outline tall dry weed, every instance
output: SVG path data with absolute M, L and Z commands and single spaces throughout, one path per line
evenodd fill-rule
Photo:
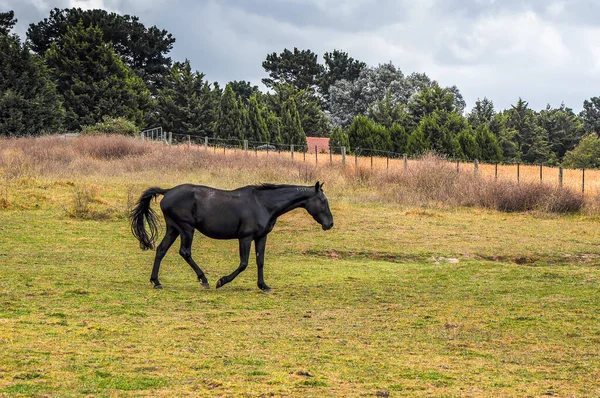
M 89 136 L 84 136 L 73 139 L 72 144 L 73 148 L 78 155 L 83 156 L 89 156 L 94 158 L 106 160 L 119 159 L 130 157 L 143 155 L 147 153 L 151 150 L 150 146 L 141 141 L 118 135 L 106 135 L 97 137 Z
M 475 206 L 509 212 L 534 210 L 559 213 L 576 212 L 585 208 L 588 213 L 600 213 L 600 200 L 584 199 L 581 194 L 569 189 L 541 183 L 522 183 L 478 177 L 472 172 L 458 171 L 454 165 L 443 158 L 429 154 L 409 164 L 408 169 L 373 170 L 369 168 L 325 162 L 315 165 L 314 161 L 293 160 L 284 154 L 236 151 L 225 154 L 198 146 L 177 145 L 168 146 L 163 143 L 146 142 L 128 137 L 111 135 L 67 139 L 52 136 L 26 139 L 0 139 L 0 165 L 4 178 L 17 178 L 24 175 L 56 177 L 76 181 L 81 177 L 101 179 L 112 175 L 132 181 L 141 175 L 155 179 L 157 183 L 164 179 L 171 181 L 183 175 L 181 182 L 212 184 L 221 188 L 232 188 L 244 185 L 268 182 L 300 184 L 313 184 L 316 180 L 325 181 L 327 193 L 358 200 L 392 201 L 403 205 L 438 207 Z M 75 214 L 85 214 L 90 201 L 83 192 L 76 192 L 71 212 Z

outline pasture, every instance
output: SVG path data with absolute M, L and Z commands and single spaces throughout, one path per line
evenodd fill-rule
M 391 191 L 364 175 L 346 174 L 337 167 L 304 168 L 283 162 L 274 165 L 259 159 L 239 166 L 242 160 L 138 143 L 108 142 L 96 137 L 95 147 L 81 138 L 72 142 L 53 141 L 1 142 L 0 239 L 0 395 L 9 396 L 595 396 L 600 395 L 600 232 L 594 206 L 568 216 L 538 211 L 507 213 L 476 207 L 455 206 Z M 323 179 L 336 226 L 325 233 L 303 209 L 282 216 L 267 242 L 265 280 L 274 290 L 266 295 L 257 288 L 254 255 L 247 270 L 222 289 L 203 290 L 191 269 L 177 253 L 178 241 L 164 259 L 160 274 L 165 290 L 154 290 L 149 281 L 153 252 L 141 252 L 129 229 L 126 212 L 143 189 L 155 185 L 167 188 L 185 181 L 228 188 L 260 182 L 310 184 Z M 237 241 L 212 241 L 197 234 L 191 250 L 212 284 L 238 266 Z

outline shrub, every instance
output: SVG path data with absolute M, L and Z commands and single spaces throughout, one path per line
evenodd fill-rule
M 506 212 L 530 211 L 534 210 L 557 213 L 571 213 L 579 211 L 584 207 L 584 199 L 582 195 L 569 188 L 562 188 L 542 183 L 518 183 L 510 181 L 489 181 L 478 190 L 478 201 L 480 206 Z
M 140 130 L 134 123 L 127 119 L 119 117 L 120 118 L 115 118 L 107 116 L 104 116 L 102 122 L 99 122 L 93 125 L 86 125 L 82 127 L 81 134 L 86 135 L 116 134 L 132 136 L 139 136 Z
M 459 172 L 444 159 L 428 153 L 407 170 L 399 173 L 390 173 L 382 177 L 384 181 L 375 182 L 379 186 L 393 185 L 393 196 L 401 203 L 423 206 L 431 205 L 454 206 L 476 206 L 505 212 L 538 211 L 558 213 L 572 213 L 582 210 L 585 204 L 585 199 L 581 194 L 571 189 L 538 182 L 527 183 L 502 180 L 491 180 L 478 177 L 471 173 Z
M 80 137 L 73 141 L 73 147 L 77 153 L 90 156 L 99 159 L 121 159 L 126 157 L 143 155 L 150 150 L 150 145 L 139 140 L 133 140 L 127 137 L 115 136 L 104 136 L 102 137 Z

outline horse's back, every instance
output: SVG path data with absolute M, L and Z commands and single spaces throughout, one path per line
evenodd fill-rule
M 197 221 L 207 218 L 218 216 L 221 218 L 226 215 L 235 217 L 247 212 L 256 202 L 252 191 L 252 187 L 244 187 L 229 191 L 201 185 L 187 184 L 183 184 L 167 190 L 161 202 L 161 208 L 164 214 L 173 216 L 177 218 L 183 218 L 190 221 L 193 219 Z

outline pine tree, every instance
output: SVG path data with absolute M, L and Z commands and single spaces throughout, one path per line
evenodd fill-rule
M 600 130 L 600 97 L 592 97 L 588 100 L 585 100 L 583 104 L 583 109 L 580 115 L 586 133 L 594 132 L 598 133 Z
M 148 28 L 135 16 L 121 15 L 103 10 L 98 8 L 85 10 L 80 8 L 52 9 L 49 16 L 36 24 L 30 24 L 27 33 L 27 38 L 34 52 L 42 57 L 55 43 L 60 48 L 66 45 L 63 41 L 69 29 L 78 24 L 82 24 L 83 28 L 96 27 L 101 31 L 105 43 L 112 43 L 111 47 L 126 65 L 131 70 L 143 79 L 152 92 L 156 94 L 161 78 L 169 73 L 168 69 L 171 65 L 171 58 L 167 57 L 168 52 L 172 49 L 175 38 L 166 31 L 154 26 Z
M 435 84 L 430 87 L 425 87 L 411 99 L 408 105 L 408 109 L 413 119 L 414 123 L 418 124 L 422 119 L 430 115 L 436 111 L 451 113 L 456 111 L 456 107 L 454 101 L 456 96 L 447 88 L 442 88 L 437 84 Z
M 437 110 L 422 119 L 417 129 L 421 131 L 430 149 L 438 153 L 461 158 L 462 154 L 461 146 L 456 138 L 459 133 L 468 127 L 468 125 L 463 117 L 453 112 L 449 112 L 446 110 Z
M 523 161 L 530 163 L 546 163 L 550 157 L 550 149 L 547 132 L 539 126 L 535 126 L 531 132 L 531 134 L 526 147 L 528 151 L 523 154 Z
M 102 32 L 96 27 L 84 28 L 81 22 L 77 26 L 69 27 L 61 43 L 54 43 L 46 53 L 46 62 L 53 71 L 66 111 L 66 127 L 71 130 L 76 130 L 85 125 L 91 125 L 101 121 L 104 116 L 124 117 L 134 122 L 139 126 L 143 123 L 144 113 L 150 106 L 150 94 L 142 79 L 130 70 L 102 38 Z
M 281 120 L 281 133 L 284 144 L 295 145 L 299 147 L 307 147 L 306 136 L 301 124 L 300 119 L 294 98 L 292 96 L 283 104 Z
M 405 153 L 407 150 L 408 139 L 410 135 L 407 132 L 406 128 L 400 123 L 394 123 L 389 129 L 390 138 L 391 142 L 391 151 L 398 153 Z
M 430 148 L 430 145 L 425 136 L 423 130 L 419 127 L 412 132 L 408 138 L 407 143 L 407 148 L 406 150 L 408 154 L 413 155 L 420 155 L 431 149 Z
M 480 149 L 477 144 L 476 138 L 471 128 L 464 128 L 456 137 L 456 138 L 460 146 L 460 158 L 468 160 L 481 160 L 481 153 Z
M 204 74 L 197 72 L 192 72 L 190 64 L 188 60 L 182 63 L 176 62 L 170 70 L 168 76 L 163 80 L 157 97 L 156 120 L 152 125 L 160 125 L 166 130 L 174 133 L 195 136 L 213 136 L 217 116 L 216 111 L 217 105 L 213 99 L 212 90 L 209 83 L 204 80 Z
M 520 160 L 531 161 L 539 156 L 534 154 L 536 148 L 531 148 L 535 141 L 539 144 L 539 137 L 535 137 L 541 132 L 538 132 L 537 117 L 533 110 L 530 109 L 527 102 L 519 98 L 516 105 L 512 105 L 511 109 L 507 110 L 503 112 L 503 128 L 512 132 L 508 134 L 502 134 L 504 137 L 511 136 L 517 148 L 517 158 Z
M 348 137 L 350 146 L 352 147 L 354 151 L 360 149 L 364 151 L 374 150 L 377 151 L 389 151 L 391 147 L 390 131 L 382 125 L 376 123 L 367 117 L 362 115 L 358 115 L 348 129 Z
M 395 104 L 392 100 L 390 90 L 385 93 L 385 98 L 377 100 L 375 106 L 369 106 L 369 116 L 374 122 L 382 125 L 389 129 L 394 124 L 403 121 L 408 118 L 408 117 L 401 104 Z
M 218 120 L 216 126 L 215 137 L 223 139 L 235 139 L 242 140 L 245 138 L 244 129 L 245 121 L 244 108 L 238 102 L 235 94 L 231 86 L 228 84 L 225 88 L 220 100 Z
M 45 131 L 55 131 L 61 127 L 64 115 L 64 110 L 49 70 L 38 56 L 31 54 L 27 46 L 21 44 L 20 40 L 17 35 L 0 34 L 0 135 L 12 136 L 37 135 Z M 7 19 L 11 19 L 14 14 L 6 13 Z
M 323 137 L 328 136 L 330 132 L 330 128 L 329 123 L 322 108 L 319 100 L 314 93 L 307 89 L 302 91 L 290 84 L 281 83 L 273 87 L 275 93 L 265 95 L 264 99 L 269 108 L 278 115 L 282 114 L 283 104 L 291 98 L 294 99 L 301 123 L 303 131 L 310 136 Z
M 478 98 L 472 110 L 467 117 L 468 121 L 475 130 L 482 124 L 489 125 L 494 117 L 495 113 L 493 102 L 485 97 L 481 100 Z
M 502 150 L 496 138 L 485 123 L 481 123 L 477 128 L 475 132 L 475 140 L 479 149 L 480 155 L 479 159 L 485 161 L 501 161 L 503 158 L 502 154 Z
M 266 136 L 262 142 L 272 143 L 279 144 L 279 145 L 283 144 L 283 139 L 281 134 L 281 130 L 282 126 L 281 120 L 274 112 L 269 109 L 265 107 L 263 111 L 264 118 L 267 129 Z
M 317 54 L 308 49 L 306 50 L 299 50 L 295 47 L 293 52 L 286 48 L 281 54 L 272 53 L 267 55 L 266 59 L 262 64 L 265 71 L 269 73 L 269 78 L 262 79 L 263 84 L 270 88 L 282 83 L 290 84 L 301 90 L 309 89 L 313 92 L 316 88 L 319 79 L 325 68 L 317 62 Z
M 330 136 L 329 145 L 330 151 L 333 153 L 341 153 L 341 147 L 345 147 L 347 152 L 350 152 L 350 147 L 348 135 L 347 133 L 343 131 L 341 127 L 335 127 Z
M 17 21 L 14 17 L 15 15 L 13 10 L 11 10 L 7 12 L 0 12 L 0 35 L 8 35 L 13 28 Z
M 247 131 L 247 139 L 251 141 L 258 142 L 267 142 L 269 137 L 269 133 L 267 127 L 267 125 L 264 119 L 262 109 L 259 105 L 256 95 L 252 95 L 248 101 L 248 105 L 249 127 Z
M 539 126 L 543 128 L 548 135 L 548 141 L 550 148 L 551 156 L 559 162 L 563 159 L 567 151 L 572 150 L 581 139 L 584 132 L 583 122 L 571 109 L 562 104 L 559 108 L 551 108 L 549 104 L 544 111 L 543 109 L 539 114 L 538 121 Z

